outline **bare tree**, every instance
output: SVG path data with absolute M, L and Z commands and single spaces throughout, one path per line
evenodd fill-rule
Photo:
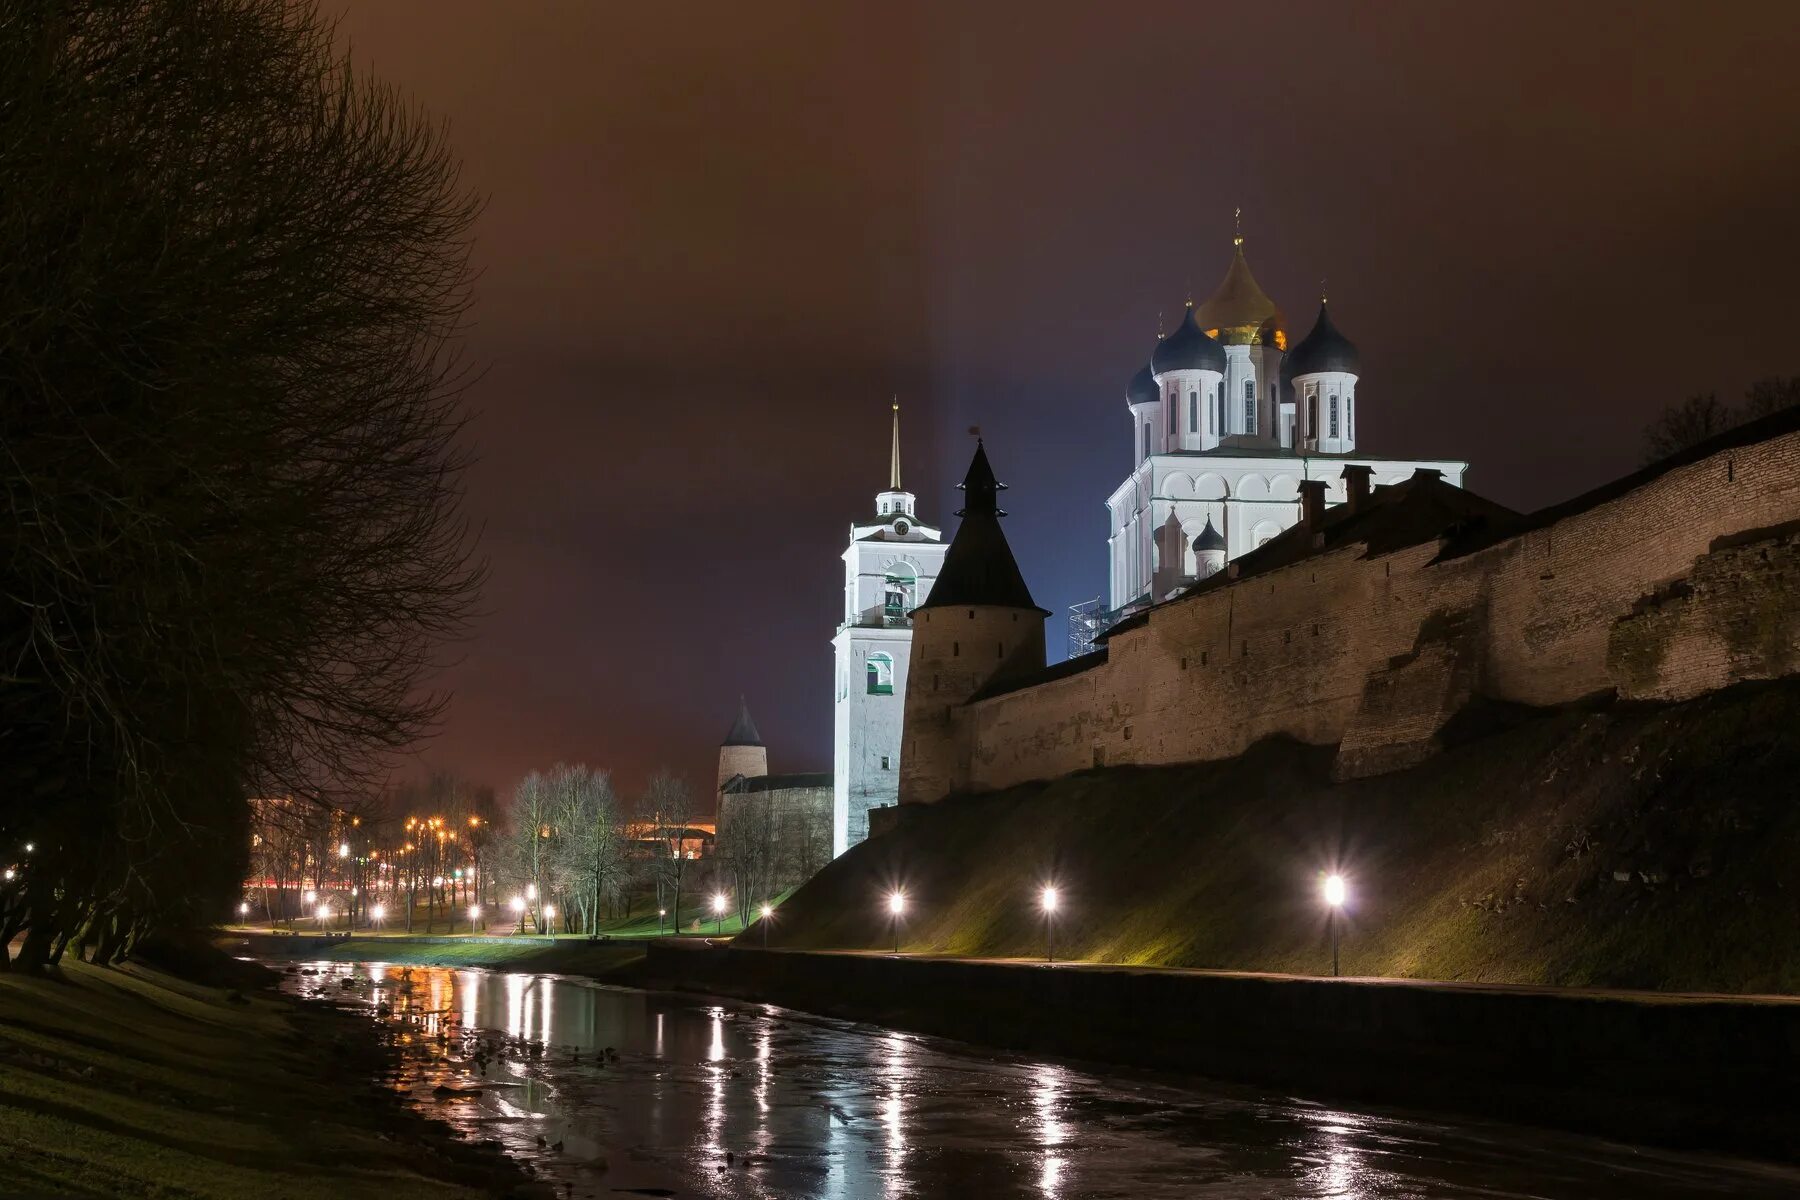
M 1747 390 L 1744 401 L 1739 410 L 1742 420 L 1747 421 L 1753 420 L 1800 405 L 1800 376 L 1775 376 L 1754 381 Z
M 16 964 L 37 969 L 90 925 L 116 950 L 156 923 L 207 922 L 230 910 L 247 864 L 249 795 L 323 802 L 362 791 L 391 753 L 431 730 L 443 700 L 423 687 L 439 642 L 460 635 L 479 581 L 460 507 L 458 328 L 467 302 L 469 229 L 475 210 L 440 131 L 384 87 L 348 69 L 329 26 L 305 0 L 11 0 L 0 13 L 0 145 L 8 195 L 0 219 L 0 473 L 15 519 L 5 524 L 0 721 L 14 748 L 0 768 L 0 845 L 37 847 L 0 896 L 0 929 L 24 932 Z
M 549 775 L 555 853 L 565 897 L 580 914 L 580 925 L 591 936 L 597 934 L 604 901 L 619 885 L 623 870 L 623 845 L 611 780 L 606 772 L 558 764 Z
M 534 771 L 527 774 L 515 788 L 508 813 L 510 831 L 506 847 L 512 874 L 517 881 L 519 892 L 527 901 L 535 929 L 542 933 L 546 928 L 542 915 L 546 892 L 551 888 L 549 842 L 552 830 L 552 795 L 549 780 L 541 773 Z
M 1800 376 L 1784 377 L 1776 376 L 1754 381 L 1747 390 L 1743 402 L 1735 408 L 1721 403 L 1714 393 L 1692 396 L 1681 403 L 1664 409 L 1645 429 L 1643 461 L 1648 464 L 1680 452 L 1736 426 L 1800 405 Z
M 672 890 L 672 929 L 679 933 L 685 872 L 684 843 L 688 840 L 689 826 L 694 817 L 693 798 L 687 784 L 667 768 L 662 768 L 650 779 L 640 805 L 640 812 L 660 846 L 659 859 L 659 882 L 665 882 Z

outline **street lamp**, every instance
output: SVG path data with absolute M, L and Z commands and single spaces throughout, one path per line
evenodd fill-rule
M 474 932 L 474 927 L 481 921 L 482 911 L 481 905 L 478 904 L 469 906 L 468 915 L 471 926 L 471 932 Z
M 659 936 L 664 932 L 664 921 L 666 917 L 666 909 L 659 908 L 658 912 L 659 922 Z
M 340 859 L 348 858 L 350 853 L 350 848 L 347 842 L 340 842 L 337 849 L 337 854 Z
M 369 911 L 369 915 L 371 924 L 378 924 L 384 921 L 386 913 L 385 905 L 379 903 L 372 906 Z
M 906 898 L 902 892 L 896 891 L 890 894 L 888 898 L 888 907 L 893 938 L 894 954 L 898 955 L 900 951 L 899 934 L 899 924 L 906 907 Z
M 1058 889 L 1052 885 L 1043 887 L 1041 895 L 1041 905 L 1044 913 L 1046 934 L 1046 963 L 1054 963 L 1054 920 L 1059 901 Z
M 768 944 L 768 928 L 771 921 L 773 909 L 771 904 L 765 903 L 760 906 L 759 914 L 762 927 L 762 946 L 766 951 Z
M 515 895 L 510 902 L 510 906 L 517 916 L 518 922 L 518 934 L 524 934 L 524 915 L 526 903 L 523 897 Z
M 723 892 L 715 894 L 713 901 L 713 906 L 715 913 L 715 936 L 719 936 L 722 931 L 722 919 L 728 903 L 727 898 Z
M 549 936 L 554 937 L 554 931 L 552 923 L 556 913 L 555 906 L 547 904 L 543 906 L 543 919 L 545 927 L 545 933 Z
M 320 904 L 316 911 L 317 918 L 322 928 L 331 920 L 331 910 L 329 904 Z
M 1338 913 L 1344 904 L 1347 896 L 1346 883 L 1342 876 L 1334 873 L 1326 877 L 1323 883 L 1323 898 L 1328 910 L 1328 924 L 1330 931 L 1332 955 L 1332 975 L 1336 978 L 1339 974 L 1339 954 L 1337 920 Z

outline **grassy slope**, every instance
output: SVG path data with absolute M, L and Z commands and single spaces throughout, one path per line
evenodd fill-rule
M 888 936 L 881 898 L 897 882 L 910 897 L 902 942 L 914 952 L 1015 956 L 1044 952 L 1036 888 L 1053 877 L 1066 897 L 1057 935 L 1059 956 L 1139 964 L 1317 973 L 1330 967 L 1318 872 L 1339 866 L 1352 882 L 1343 942 L 1344 973 L 1481 981 L 1800 993 L 1800 803 L 1800 682 L 1744 687 L 1668 708 L 1530 714 L 1411 771 L 1341 785 L 1328 782 L 1329 752 L 1285 743 L 1263 744 L 1239 760 L 1196 767 L 1098 771 L 939 805 L 835 862 L 784 904 L 770 942 L 812 948 L 883 947 Z
M 282 956 L 300 959 L 485 968 L 605 977 L 640 962 L 644 953 L 641 943 L 592 942 L 584 938 L 560 939 L 553 943 L 522 940 L 516 944 L 492 942 L 445 943 L 408 942 L 402 938 L 356 938 L 334 941 L 324 946 L 308 943 L 290 951 L 275 943 Z M 221 939 L 221 945 L 231 948 L 230 936 Z
M 221 989 L 201 987 L 140 966 L 110 971 L 70 962 L 61 981 L 0 974 L 0 1194 L 171 1197 L 451 1197 L 501 1194 L 506 1175 L 472 1176 L 467 1154 L 446 1145 L 447 1131 L 410 1117 L 371 1087 L 378 1067 L 343 1016 L 297 1013 L 293 1004 L 265 996 L 230 1003 Z

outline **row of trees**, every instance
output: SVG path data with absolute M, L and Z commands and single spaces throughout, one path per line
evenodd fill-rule
M 111 962 L 156 926 L 209 923 L 234 902 L 248 865 L 252 797 L 276 796 L 336 814 L 434 724 L 442 702 L 424 686 L 438 644 L 461 633 L 481 580 L 460 510 L 458 332 L 468 295 L 467 241 L 475 210 L 438 127 L 347 65 L 313 6 L 291 0 L 10 0 L 0 15 L 0 156 L 6 170 L 0 228 L 0 480 L 8 499 L 0 622 L 0 731 L 0 965 L 39 970 L 69 948 Z
M 1800 404 L 1800 376 L 1764 378 L 1751 384 L 1740 403 L 1734 406 L 1720 402 L 1715 392 L 1696 395 L 1666 408 L 1645 428 L 1643 460 L 1646 465 L 1677 453 L 1732 428 Z

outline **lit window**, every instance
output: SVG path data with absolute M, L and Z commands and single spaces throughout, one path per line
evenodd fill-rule
M 869 655 L 867 662 L 867 694 L 890 695 L 893 691 L 893 660 L 888 654 L 879 652 Z

